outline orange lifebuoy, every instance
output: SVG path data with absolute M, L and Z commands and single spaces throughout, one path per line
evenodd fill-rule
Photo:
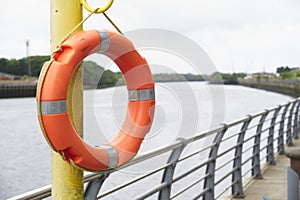
M 68 38 L 60 47 L 60 51 L 55 52 L 52 57 L 54 60 L 49 63 L 45 63 L 39 79 L 37 95 L 39 108 L 38 112 L 40 124 L 45 137 L 52 149 L 58 152 L 68 161 L 75 166 L 82 169 L 90 171 L 103 171 L 118 167 L 126 163 L 136 155 L 145 136 L 149 131 L 153 120 L 155 100 L 154 83 L 150 69 L 145 59 L 141 57 L 132 44 L 128 39 L 121 35 L 107 30 L 102 31 L 92 30 L 87 31 L 82 31 Z M 128 91 L 129 98 L 126 117 L 122 127 L 119 132 L 110 143 L 95 147 L 88 144 L 77 135 L 76 131 L 71 122 L 66 102 L 67 98 L 68 89 L 72 75 L 77 67 L 86 56 L 97 52 L 106 55 L 114 61 L 118 66 L 124 77 Z

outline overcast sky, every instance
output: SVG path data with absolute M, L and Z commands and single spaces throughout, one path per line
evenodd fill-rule
M 300 0 L 190 0 L 186 1 L 180 0 L 121 0 L 115 0 L 113 5 L 107 13 L 118 25 L 123 32 L 144 28 L 161 28 L 179 32 L 190 38 L 203 48 L 215 64 L 218 70 L 225 72 L 242 71 L 247 72 L 266 71 L 275 72 L 276 67 L 283 66 L 300 67 Z M 26 49 L 25 40 L 30 39 L 30 55 L 49 55 L 50 51 L 50 0 L 10 0 L 3 2 L 0 8 L 1 17 L 0 22 L 2 26 L 0 32 L 0 57 L 11 58 L 21 58 L 26 56 Z M 113 29 L 101 15 L 94 17 L 85 24 L 85 29 Z M 97 6 L 96 0 L 90 0 L 91 4 Z

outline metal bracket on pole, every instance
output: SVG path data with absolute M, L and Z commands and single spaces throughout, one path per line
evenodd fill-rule
M 220 132 L 219 131 L 215 137 L 213 142 L 214 144 L 211 148 L 208 159 L 212 161 L 207 164 L 206 172 L 209 176 L 206 177 L 204 181 L 204 190 L 209 187 L 209 191 L 206 193 L 205 194 L 203 198 L 205 200 L 211 200 L 215 199 L 214 189 L 215 181 L 215 173 L 216 161 L 220 144 L 224 135 L 227 130 L 227 125 L 225 124 L 223 124 L 223 128 Z
M 84 195 L 84 200 L 93 200 L 97 199 L 97 196 L 101 188 L 101 187 L 106 179 L 111 174 L 108 172 L 104 172 L 100 177 L 89 182 L 86 188 Z
M 290 103 L 288 103 L 285 107 L 282 113 L 280 124 L 279 132 L 278 141 L 278 153 L 281 155 L 285 153 L 284 146 L 284 128 L 285 116 L 290 105 Z
M 254 141 L 253 151 L 252 164 L 252 177 L 256 179 L 260 179 L 262 178 L 260 160 L 260 151 L 261 135 L 263 126 L 266 118 L 269 112 L 267 109 L 266 112 L 263 114 L 262 115 L 259 121 L 259 125 L 257 127 L 256 133 Z
M 273 116 L 270 123 L 270 127 L 268 136 L 267 145 L 267 153 L 266 162 L 271 165 L 275 165 L 276 164 L 274 156 L 274 132 L 276 121 L 278 114 L 281 109 L 281 106 L 278 106 L 275 111 L 274 110 Z
M 160 182 L 165 183 L 169 184 L 167 185 L 169 186 L 165 188 L 159 192 L 159 196 L 158 199 L 161 200 L 165 200 L 170 199 L 171 190 L 173 179 L 174 172 L 179 158 L 183 150 L 186 145 L 186 140 L 182 138 L 178 138 L 177 140 L 181 141 L 182 145 L 177 148 L 173 150 L 169 157 L 168 162 L 173 164 L 169 166 L 164 170 L 162 181 Z
M 249 115 L 248 114 L 248 119 L 244 122 L 240 131 L 237 142 L 238 145 L 235 150 L 235 156 L 233 165 L 232 182 L 232 194 L 233 196 L 238 198 L 242 198 L 245 196 L 243 191 L 242 176 L 242 154 L 244 139 L 245 134 L 248 127 L 252 119 L 253 118 Z

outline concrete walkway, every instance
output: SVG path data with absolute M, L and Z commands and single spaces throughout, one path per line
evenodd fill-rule
M 290 166 L 290 159 L 283 155 L 276 155 L 276 165 L 266 166 L 264 167 L 262 172 L 263 176 L 263 179 L 250 180 L 244 190 L 245 196 L 244 200 L 261 200 L 263 195 L 267 195 L 271 200 L 287 200 L 287 167 Z M 294 146 L 290 147 L 286 147 L 286 151 L 288 149 L 300 147 L 300 139 L 294 141 Z M 238 198 L 233 198 L 236 199 Z

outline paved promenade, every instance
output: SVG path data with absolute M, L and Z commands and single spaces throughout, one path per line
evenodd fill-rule
M 262 172 L 263 174 L 263 179 L 251 180 L 244 190 L 245 196 L 244 200 L 261 200 L 264 194 L 268 196 L 272 200 L 287 200 L 287 167 L 290 166 L 290 159 L 283 155 L 277 155 L 276 160 L 276 165 L 270 166 L 265 166 Z M 290 147 L 286 147 L 286 151 L 288 149 L 300 147 L 300 139 L 294 141 L 294 146 Z

